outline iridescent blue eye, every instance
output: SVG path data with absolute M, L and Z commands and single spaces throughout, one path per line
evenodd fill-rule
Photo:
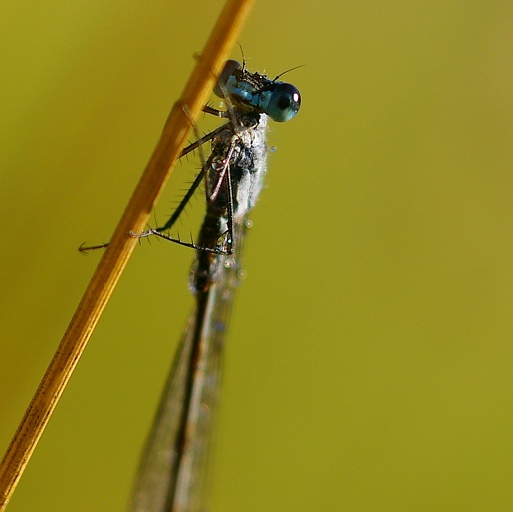
M 276 122 L 284 122 L 293 118 L 299 110 L 301 102 L 301 97 L 298 89 L 293 85 L 286 83 L 279 83 L 272 92 L 265 112 Z

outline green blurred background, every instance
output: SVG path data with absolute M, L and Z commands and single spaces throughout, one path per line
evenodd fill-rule
M 238 296 L 229 337 L 212 484 L 212 511 L 509 511 L 513 509 L 513 6 L 510 1 L 332 1 L 300 2 L 260 0 L 240 37 L 249 69 L 275 74 L 304 63 L 285 78 L 299 86 L 304 102 L 299 116 L 288 124 L 272 126 L 268 185 L 252 217 L 255 222 L 244 257 L 248 277 Z M 153 148 L 167 114 L 180 92 L 224 2 L 190 0 L 31 2 L 4 3 L 1 20 L 1 194 L 0 450 L 7 446 L 101 256 L 78 254 L 79 243 L 107 241 Z M 8 511 L 123 511 L 137 460 L 177 339 L 193 301 L 186 285 L 192 251 L 171 244 L 155 243 L 138 247 L 14 495 Z M 157 209 L 160 219 L 172 208 L 166 198 Z

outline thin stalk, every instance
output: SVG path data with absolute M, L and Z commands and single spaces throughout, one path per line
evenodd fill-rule
M 253 0 L 228 0 L 200 56 L 179 101 L 174 106 L 165 124 L 162 134 L 120 221 L 49 366 L 17 430 L 0 466 L 0 512 L 4 511 L 25 468 L 71 376 L 137 242 L 129 233 L 143 231 L 153 208 L 167 180 L 184 144 L 192 122 L 197 119 L 205 102 L 247 16 Z

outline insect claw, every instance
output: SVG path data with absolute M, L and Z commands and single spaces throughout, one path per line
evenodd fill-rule
M 100 249 L 106 248 L 109 244 L 107 243 L 99 245 L 91 246 L 86 246 L 84 241 L 79 247 L 78 250 L 83 254 L 88 254 L 90 251 Z

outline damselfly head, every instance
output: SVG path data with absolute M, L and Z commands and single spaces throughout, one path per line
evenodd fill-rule
M 290 83 L 282 82 L 276 79 L 272 80 L 265 76 L 258 73 L 251 73 L 247 71 L 236 60 L 228 60 L 214 89 L 215 95 L 222 97 L 247 111 L 254 111 L 267 114 L 272 119 L 277 122 L 285 122 L 293 118 L 299 110 L 301 103 L 301 97 L 298 89 Z

